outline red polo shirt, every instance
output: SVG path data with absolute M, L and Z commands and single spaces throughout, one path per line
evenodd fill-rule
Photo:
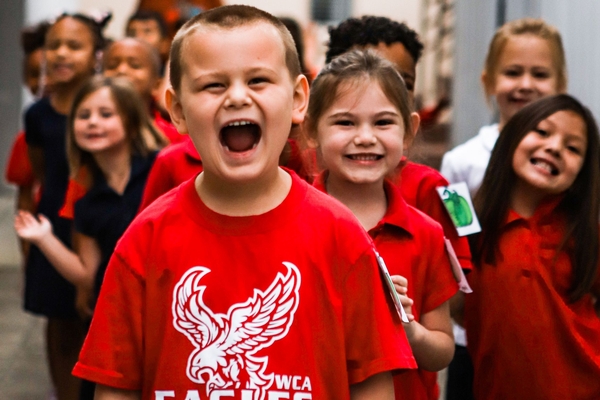
M 555 199 L 539 206 L 532 218 L 524 218 L 511 210 L 502 228 L 496 265 L 484 264 L 467 276 L 474 292 L 465 298 L 465 327 L 467 331 L 468 347 L 474 366 L 474 393 L 476 399 L 600 399 L 600 320 L 595 311 L 591 294 L 571 304 L 568 299 L 568 290 L 574 274 L 568 251 L 557 252 L 565 231 L 565 218 L 555 209 L 560 199 Z M 596 276 L 595 293 L 600 293 L 600 276 Z
M 468 241 L 466 237 L 459 237 L 450 217 L 445 208 L 436 190 L 436 187 L 449 185 L 449 183 L 438 171 L 428 166 L 412 162 L 404 159 L 400 166 L 400 173 L 396 176 L 395 181 L 399 186 L 401 190 L 402 196 L 407 203 L 412 206 L 423 212 L 441 224 L 444 230 L 444 234 L 450 241 L 461 265 L 464 271 L 470 271 L 472 267 L 470 250 Z
M 368 232 L 373 239 L 377 250 L 383 258 L 391 275 L 402 275 L 408 279 L 408 295 L 414 302 L 412 309 L 416 321 L 420 321 L 422 315 L 437 308 L 452 297 L 458 290 L 458 285 L 453 275 L 444 244 L 444 234 L 440 224 L 405 202 L 397 186 L 386 180 L 385 187 L 388 203 L 388 208 L 382 220 Z M 420 399 L 437 400 L 439 393 L 436 373 L 419 369 L 394 376 L 396 399 Z M 327 172 L 323 172 L 315 179 L 314 187 L 325 192 L 325 179 Z

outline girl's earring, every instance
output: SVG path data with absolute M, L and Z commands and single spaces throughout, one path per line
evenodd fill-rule
M 98 75 L 102 74 L 102 62 L 103 54 L 102 50 L 98 50 L 95 54 L 95 64 L 94 71 L 96 75 Z

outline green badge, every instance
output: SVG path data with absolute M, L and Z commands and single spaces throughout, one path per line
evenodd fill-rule
M 458 194 L 457 192 L 446 188 L 443 193 L 445 197 L 443 200 L 448 211 L 456 227 L 462 227 L 470 225 L 473 221 L 473 215 L 466 199 Z
M 479 232 L 481 228 L 474 210 L 471 199 L 469 190 L 465 182 L 461 182 L 445 186 L 437 187 L 436 190 L 456 229 L 459 236 L 464 236 Z

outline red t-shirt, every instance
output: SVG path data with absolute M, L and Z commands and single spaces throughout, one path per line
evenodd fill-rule
M 20 186 L 28 186 L 33 185 L 35 179 L 29 157 L 27 144 L 25 140 L 25 133 L 21 130 L 17 135 L 13 144 L 5 172 L 5 177 L 8 182 Z
M 75 203 L 83 197 L 87 193 L 91 178 L 87 169 L 82 167 L 79 171 L 76 178 L 69 178 L 67 189 L 65 195 L 64 203 L 58 213 L 61 218 L 73 220 L 74 218 Z
M 167 138 L 171 144 L 181 143 L 187 135 L 183 135 L 179 133 L 172 123 L 164 119 L 157 109 L 154 113 L 154 122 L 158 128 L 162 131 Z
M 600 399 L 600 318 L 596 315 L 592 298 L 589 294 L 573 304 L 569 302 L 567 293 L 573 276 L 573 268 L 567 252 L 556 252 L 565 231 L 565 221 L 555 209 L 557 200 L 539 206 L 532 218 L 523 218 L 513 211 L 509 212 L 506 222 L 502 228 L 496 265 L 485 264 L 473 270 L 468 279 L 474 292 L 465 298 L 465 327 L 467 331 L 468 347 L 474 366 L 474 393 L 476 399 L 545 399 L 566 399 L 575 400 Z M 600 293 L 600 274 L 595 281 L 595 293 Z
M 452 297 L 458 290 L 458 285 L 455 279 L 445 250 L 443 230 L 438 223 L 423 213 L 407 204 L 402 197 L 398 187 L 386 180 L 385 187 L 388 203 L 388 208 L 384 217 L 368 234 L 373 238 L 377 250 L 384 260 L 391 275 L 401 275 L 408 279 L 408 295 L 414 302 L 412 309 L 416 321 L 420 321 L 422 315 L 437 308 Z M 437 400 L 439 396 L 436 373 L 419 369 L 394 376 L 396 399 Z M 313 186 L 322 191 L 327 191 L 324 184 L 327 171 L 317 177 Z
M 400 321 L 383 284 L 374 256 L 372 242 L 348 209 L 293 175 L 291 191 L 280 205 L 265 214 L 246 217 L 231 217 L 218 214 L 206 207 L 197 195 L 192 179 L 163 196 L 139 215 L 119 242 L 107 270 L 92 324 L 74 372 L 77 376 L 109 386 L 142 391 L 142 398 L 149 399 L 165 393 L 175 399 L 198 398 L 266 399 L 277 398 L 349 399 L 348 386 L 384 371 L 416 367 Z
M 445 236 L 450 240 L 461 266 L 466 271 L 472 270 L 471 255 L 467 237 L 459 237 L 455 227 L 440 198 L 435 187 L 443 186 L 447 186 L 449 183 L 438 171 L 428 166 L 408 161 L 404 161 L 400 166 L 401 169 L 395 180 L 400 187 L 403 197 L 408 204 L 423 212 L 441 224 L 443 228 Z
M 150 172 L 143 195 L 140 210 L 144 209 L 160 196 L 203 171 L 202 160 L 188 135 L 184 135 L 182 142 L 167 147 L 160 151 Z

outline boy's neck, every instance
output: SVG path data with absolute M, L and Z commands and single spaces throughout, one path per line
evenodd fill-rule
M 259 180 L 245 183 L 233 182 L 225 182 L 217 177 L 205 171 L 196 178 L 195 185 L 196 191 L 203 202 L 209 209 L 223 215 L 238 217 L 245 216 L 260 215 L 272 210 L 281 204 L 290 192 L 292 181 L 291 176 L 281 168 L 277 168 L 273 173 L 263 177 Z
M 332 179 L 330 175 L 327 179 L 326 185 L 327 193 L 341 202 L 349 208 L 367 231 L 375 227 L 384 216 L 387 210 L 388 203 L 383 183 L 379 182 L 370 184 L 357 184 L 343 180 Z

